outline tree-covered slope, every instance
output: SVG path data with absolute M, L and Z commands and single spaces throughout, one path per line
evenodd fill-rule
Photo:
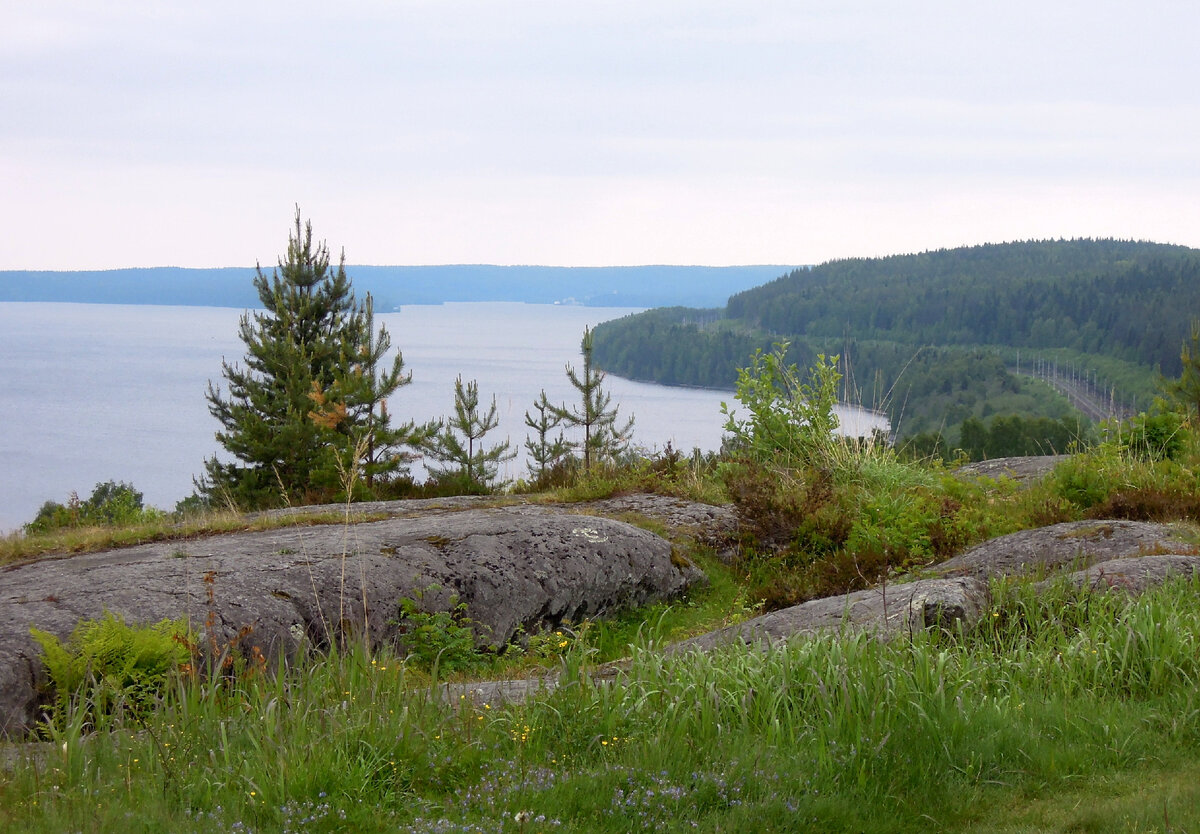
M 1087 353 L 1110 355 L 1177 373 L 1180 341 L 1200 301 L 1200 252 L 1186 247 L 1116 240 L 1069 240 L 988 245 L 885 258 L 837 260 L 808 270 L 796 270 L 768 284 L 730 296 L 725 315 L 771 333 L 831 337 L 850 335 L 860 339 L 889 339 L 916 345 L 979 344 L 1072 349 Z
M 887 410 L 903 434 L 954 428 L 967 417 L 1006 413 L 1061 417 L 1064 409 L 1046 386 L 1015 374 L 1019 350 L 1027 370 L 1038 359 L 1087 372 L 1107 391 L 1124 400 L 1144 405 L 1159 370 L 1169 376 L 1179 373 L 1179 348 L 1200 308 L 1200 251 L 1185 247 L 1117 240 L 1074 240 L 997 244 L 882 258 L 840 260 L 790 272 L 769 283 L 731 296 L 724 310 L 659 309 L 600 325 L 596 332 L 596 362 L 613 373 L 657 382 L 730 388 L 753 350 L 783 339 L 793 342 L 793 358 L 803 366 L 814 353 L 840 354 L 851 385 L 847 397 Z

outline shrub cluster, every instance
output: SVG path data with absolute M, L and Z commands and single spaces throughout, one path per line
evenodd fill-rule
M 143 494 L 129 483 L 110 480 L 96 485 L 88 499 L 81 501 L 76 493 L 72 492 L 66 505 L 49 500 L 44 503 L 32 521 L 23 526 L 27 533 L 45 533 L 66 528 L 92 526 L 125 526 L 160 520 L 165 517 L 165 513 L 143 504 Z

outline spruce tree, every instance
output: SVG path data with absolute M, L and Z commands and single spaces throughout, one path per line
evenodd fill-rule
M 381 455 L 411 439 L 412 424 L 391 430 L 383 404 L 386 397 L 408 381 L 399 353 L 387 370 L 379 371 L 390 340 L 385 330 L 375 336 L 371 305 L 357 305 L 342 256 L 336 268 L 331 267 L 328 247 L 313 240 L 311 223 L 301 223 L 298 209 L 286 254 L 268 277 L 259 266 L 253 281 L 264 311 L 248 312 L 240 319 L 239 334 L 248 349 L 242 364 L 221 363 L 228 395 L 210 381 L 206 397 L 211 412 L 221 425 L 216 437 L 235 462 L 209 459 L 197 487 L 209 501 L 254 507 L 327 496 L 337 489 L 340 473 L 347 465 L 358 466 L 357 449 L 369 447 L 368 478 L 379 474 Z
M 455 414 L 431 440 L 429 446 L 432 457 L 451 466 L 430 468 L 431 474 L 440 479 L 449 476 L 460 479 L 460 488 L 467 492 L 486 491 L 497 478 L 499 464 L 513 459 L 516 454 L 511 448 L 508 440 L 489 449 L 482 446 L 482 438 L 499 425 L 495 395 L 486 414 L 480 414 L 477 380 L 464 384 L 461 375 L 455 380 Z
M 584 428 L 584 440 L 582 445 L 585 474 L 590 472 L 592 462 L 606 457 L 612 458 L 621 453 L 627 447 L 634 423 L 633 416 L 618 429 L 616 425 L 619 406 L 610 407 L 611 397 L 601 387 L 606 375 L 593 367 L 593 334 L 590 328 L 586 328 L 580 346 L 583 359 L 583 373 L 581 377 L 569 363 L 566 370 L 570 383 L 580 392 L 581 402 L 577 408 L 558 407 L 550 406 L 550 411 L 568 426 Z

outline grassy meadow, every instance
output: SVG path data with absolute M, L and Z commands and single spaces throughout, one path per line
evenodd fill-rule
M 768 467 L 751 452 L 739 458 L 635 457 L 542 496 L 571 501 L 642 490 L 737 503 L 746 524 L 730 558 L 687 539 L 677 544 L 705 569 L 711 582 L 680 600 L 534 635 L 499 656 L 463 648 L 461 619 L 430 619 L 425 652 L 351 645 L 283 667 L 253 657 L 205 664 L 196 656 L 134 689 L 97 676 L 58 697 L 33 744 L 13 746 L 0 773 L 0 830 L 42 832 L 627 832 L 631 831 L 1078 832 L 1200 832 L 1200 580 L 1181 578 L 1139 597 L 998 580 L 984 623 L 968 632 L 915 634 L 886 641 L 847 632 L 772 647 L 667 656 L 662 646 L 797 601 L 909 577 L 971 544 L 1014 530 L 1074 519 L 1120 517 L 1173 521 L 1193 540 L 1200 489 L 1200 447 L 1186 422 L 1176 431 L 1169 454 L 1119 433 L 1068 460 L 1035 485 L 958 476 L 939 460 L 906 461 L 882 446 L 827 439 L 799 447 L 785 469 Z M 114 528 L 33 533 L 5 543 L 9 561 L 146 537 L 194 536 L 237 527 L 226 515 L 182 529 L 157 518 L 141 534 Z M 482 703 L 445 693 L 442 683 L 556 674 L 559 687 L 520 704 Z M 600 663 L 628 657 L 616 680 L 594 674 Z

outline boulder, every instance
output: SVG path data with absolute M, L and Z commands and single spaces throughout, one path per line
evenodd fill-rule
M 969 628 L 979 620 L 991 601 L 987 581 L 970 576 L 944 579 L 935 579 L 885 586 L 838 596 L 814 600 L 754 618 L 744 622 L 673 644 L 667 651 L 674 653 L 695 650 L 705 651 L 734 644 L 753 644 L 780 641 L 799 635 L 846 631 L 867 631 L 885 636 L 897 633 L 910 633 L 931 628 Z
M 1071 573 L 1067 579 L 1078 587 L 1089 587 L 1095 590 L 1115 590 L 1138 594 L 1178 576 L 1195 576 L 1200 573 L 1200 555 L 1162 554 L 1111 560 L 1094 564 L 1089 568 Z
M 1195 553 L 1195 546 L 1183 541 L 1178 530 L 1169 524 L 1120 520 L 1101 520 L 1063 523 L 1014 533 L 984 542 L 936 566 L 932 571 L 937 576 L 974 576 L 980 578 L 1030 574 L 1040 574 L 1075 569 L 1080 570 L 1101 562 L 1150 555 Z
M 0 732 L 10 735 L 26 731 L 35 719 L 42 671 L 39 648 L 29 635 L 31 626 L 65 638 L 80 620 L 98 618 L 107 610 L 139 624 L 186 616 L 209 644 L 260 650 L 265 656 L 292 655 L 307 645 L 321 647 L 346 639 L 363 639 L 378 646 L 398 639 L 398 601 L 414 598 L 424 610 L 448 610 L 452 596 L 465 605 L 481 645 L 503 646 L 518 629 L 535 630 L 676 596 L 703 578 L 703 573 L 673 554 L 671 544 L 657 535 L 616 520 L 568 513 L 561 508 L 528 505 L 466 510 L 356 524 L 297 527 L 153 544 L 9 566 L 4 572 L 0 603 Z

